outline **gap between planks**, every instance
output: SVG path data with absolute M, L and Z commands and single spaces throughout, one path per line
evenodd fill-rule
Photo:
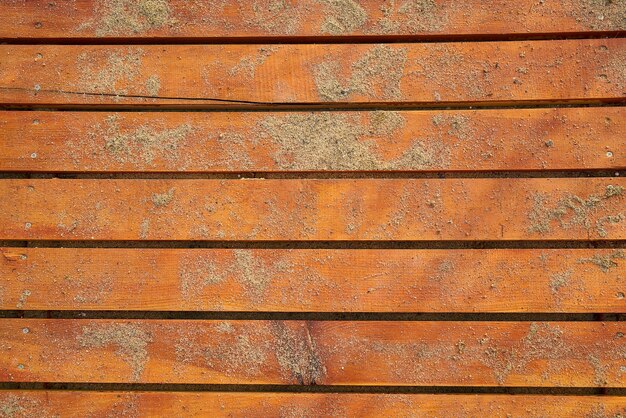
M 175 106 L 161 105 L 99 105 L 95 104 L 83 105 L 60 105 L 18 104 L 12 105 L 0 104 L 0 111 L 45 112 L 55 112 L 59 111 L 72 112 L 106 112 L 117 111 L 127 113 L 149 112 L 194 113 L 211 113 L 262 112 L 275 111 L 288 112 L 321 111 L 333 112 L 366 110 L 375 111 L 426 111 L 449 110 L 491 110 L 524 109 L 577 108 L 596 108 L 623 107 L 625 100 L 618 99 L 594 100 L 555 100 L 547 101 L 525 100 L 495 102 L 472 102 L 476 104 L 469 105 L 465 102 L 454 102 L 412 103 L 400 102 L 392 104 L 386 103 L 335 103 L 301 104 L 295 105 L 291 103 L 246 106 L 236 107 L 184 105 Z M 155 96 L 146 96 L 150 98 L 155 98 Z
M 261 45 L 318 44 L 357 44 L 396 43 L 432 43 L 497 42 L 534 41 L 544 40 L 548 41 L 569 40 L 600 39 L 613 39 L 625 37 L 623 31 L 600 31 L 596 32 L 556 32 L 534 33 L 519 33 L 448 35 L 386 35 L 352 36 L 279 36 L 257 37 L 156 37 L 138 38 L 126 37 L 104 38 L 92 38 L 86 37 L 78 38 L 40 38 L 4 37 L 0 38 L 0 43 L 11 45 L 86 45 L 103 46 L 112 45 L 218 45 L 240 44 Z
M 383 322 L 387 321 L 410 322 L 545 322 L 566 322 L 579 323 L 596 321 L 605 323 L 614 322 L 621 322 L 626 320 L 626 314 L 618 313 L 444 313 L 409 313 L 397 312 L 393 313 L 375 312 L 275 312 L 258 311 L 252 312 L 229 312 L 221 311 L 217 312 L 165 311 L 130 311 L 48 310 L 0 310 L 0 318 L 13 319 L 39 319 L 46 320 L 59 319 L 70 320 L 77 319 L 110 320 L 179 320 L 197 321 L 218 320 L 224 321 L 237 320 L 272 321 L 306 321 L 329 322 L 345 321 L 360 322 Z

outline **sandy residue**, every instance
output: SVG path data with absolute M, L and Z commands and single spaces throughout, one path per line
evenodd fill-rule
M 609 224 L 621 222 L 626 217 L 621 213 L 606 216 L 593 221 L 593 216 L 597 210 L 605 206 L 607 201 L 611 199 L 620 199 L 623 195 L 623 188 L 619 186 L 608 185 L 602 195 L 593 194 L 584 199 L 576 195 L 566 194 L 553 207 L 548 204 L 549 199 L 545 194 L 535 193 L 531 196 L 534 203 L 531 212 L 527 215 L 530 222 L 528 229 L 529 233 L 538 233 L 542 234 L 549 233 L 552 229 L 551 222 L 557 222 L 561 228 L 568 229 L 576 227 L 583 228 L 589 231 L 593 230 L 601 237 L 606 237 L 608 233 L 605 228 Z
M 326 369 L 317 351 L 316 345 L 311 335 L 308 323 L 287 323 L 279 321 L 274 321 L 271 325 L 276 344 L 275 349 L 275 354 L 283 376 L 291 382 L 295 378 L 300 385 L 314 385 L 319 383 L 326 373 Z
M 339 339 L 334 339 L 331 345 L 325 344 L 322 352 L 332 357 L 335 362 L 332 369 L 339 370 L 364 367 L 369 364 L 384 364 L 380 371 L 380 379 L 391 379 L 407 384 L 422 384 L 432 379 L 431 375 L 440 362 L 458 361 L 459 356 L 458 352 L 464 350 L 463 342 L 454 346 L 449 346 L 443 341 L 432 344 L 415 339 L 401 338 L 397 339 L 387 338 L 379 333 L 375 337 L 355 334 Z
M 180 289 L 185 300 L 199 303 L 199 299 L 206 287 L 223 282 L 226 278 L 226 272 L 219 269 L 214 261 L 208 258 L 200 256 L 187 256 L 181 259 L 179 266 Z
M 81 147 L 68 148 L 68 152 L 76 158 L 75 154 L 92 157 L 97 156 L 104 158 L 110 157 L 120 163 L 130 163 L 143 166 L 154 166 L 154 159 L 161 158 L 171 161 L 180 161 L 179 147 L 193 130 L 189 124 L 182 124 L 175 128 L 170 129 L 162 128 L 158 129 L 152 126 L 143 125 L 129 129 L 120 127 L 120 117 L 117 113 L 106 118 L 104 126 L 99 123 L 93 126 L 88 134 L 88 140 L 81 143 Z
M 608 366 L 604 365 L 597 356 L 593 355 L 589 355 L 588 358 L 589 363 L 591 364 L 594 370 L 594 385 L 599 386 L 606 386 L 608 382 Z
M 237 64 L 228 70 L 228 74 L 231 76 L 235 76 L 241 74 L 249 80 L 254 78 L 257 67 L 265 63 L 265 62 L 272 54 L 278 50 L 278 48 L 273 46 L 271 47 L 261 47 L 256 54 L 242 57 Z
M 276 151 L 273 156 L 275 162 L 280 169 L 295 170 L 315 169 L 324 170 L 363 170 L 374 169 L 377 158 L 369 143 L 360 139 L 364 135 L 363 128 L 356 118 L 345 115 L 327 112 L 302 115 L 298 114 L 283 116 L 270 116 L 262 120 L 259 127 L 261 132 L 269 136 L 276 145 Z
M 232 279 L 240 284 L 252 303 L 256 305 L 262 304 L 268 287 L 275 277 L 293 272 L 294 265 L 286 258 L 265 259 L 251 250 L 238 249 L 232 251 L 232 258 L 223 263 L 218 263 L 203 255 L 186 257 L 182 259 L 179 268 L 180 287 L 183 297 L 190 302 L 198 302 L 205 288 L 209 286 L 219 284 L 228 279 Z
M 491 347 L 488 338 L 485 343 L 487 347 L 480 361 L 492 368 L 497 381 L 501 385 L 505 384 L 508 376 L 512 373 L 528 373 L 526 367 L 531 364 L 543 364 L 544 370 L 542 374 L 542 380 L 549 380 L 550 374 L 566 371 L 568 375 L 572 376 L 581 371 L 568 364 L 572 359 L 586 360 L 594 371 L 593 382 L 596 386 L 604 386 L 608 384 L 608 368 L 604 361 L 623 359 L 626 353 L 622 343 L 614 339 L 597 344 L 584 345 L 570 342 L 563 331 L 557 324 L 541 323 L 532 322 L 526 335 L 522 340 L 511 347 L 506 349 Z
M 605 273 L 609 272 L 612 269 L 618 267 L 618 264 L 617 260 L 626 260 L 626 254 L 623 250 L 619 249 L 610 254 L 595 255 L 590 258 L 582 258 L 578 259 L 578 263 L 588 263 L 593 264 L 597 266 Z
M 140 225 L 139 235 L 140 239 L 147 239 L 148 237 L 149 232 L 150 228 L 150 220 L 148 219 L 143 219 Z
M 77 66 L 81 74 L 78 83 L 77 87 L 81 92 L 112 94 L 121 95 L 128 94 L 127 86 L 121 88 L 120 85 L 131 83 L 139 76 L 142 63 L 142 57 L 144 53 L 142 49 L 129 48 L 126 52 L 105 52 L 103 56 L 99 52 L 88 53 L 86 52 L 79 55 L 77 61 Z M 104 64 L 96 66 L 95 63 L 101 61 L 103 57 L 107 61 Z
M 157 193 L 153 194 L 151 200 L 155 207 L 164 207 L 168 205 L 173 199 L 174 197 L 174 193 L 175 189 L 171 187 L 167 192 L 163 193 Z
M 37 399 L 30 398 L 28 395 L 22 396 L 11 394 L 0 394 L 0 418 L 10 418 L 45 417 L 49 417 L 51 416 L 44 405 Z
M 240 133 L 232 132 L 220 132 L 215 139 L 225 156 L 219 163 L 225 165 L 228 169 L 236 171 L 252 169 L 254 165 L 250 153 L 250 145 L 254 146 L 257 144 L 256 137 L 246 137 Z
M 75 293 L 73 301 L 80 304 L 99 304 L 113 292 L 114 281 L 108 272 L 103 272 L 100 277 L 94 277 L 85 278 L 73 275 L 64 277 L 65 286 L 67 289 L 66 293 Z
M 470 141 L 475 140 L 477 136 L 475 127 L 472 124 L 468 116 L 457 114 L 440 113 L 432 117 L 432 124 L 438 129 L 448 135 L 453 136 L 464 141 Z
M 267 349 L 261 344 L 250 336 L 245 334 L 242 334 L 234 336 L 234 341 L 225 341 L 206 348 L 203 353 L 203 357 L 206 365 L 217 370 L 220 370 L 231 376 L 257 376 L 261 374 L 261 368 L 267 361 Z
M 155 75 L 152 75 L 146 80 L 145 85 L 146 90 L 148 94 L 149 95 L 154 97 L 158 96 L 161 86 L 160 78 Z
M 415 138 L 408 149 L 395 158 L 385 159 L 380 152 L 380 140 L 392 135 L 404 127 L 406 121 L 400 113 L 391 111 L 381 111 L 367 113 L 369 123 L 364 123 L 359 116 L 330 112 L 322 112 L 265 117 L 259 124 L 260 134 L 270 138 L 277 147 L 272 156 L 277 166 L 282 169 L 299 171 L 314 170 L 358 171 L 381 170 L 416 170 L 434 167 L 442 168 L 449 165 L 450 150 L 439 138 Z
M 558 326 L 545 323 L 532 323 L 527 334 L 520 344 L 509 349 L 500 349 L 490 346 L 486 347 L 484 352 L 480 359 L 482 363 L 491 368 L 498 384 L 503 385 L 510 374 L 514 372 L 524 372 L 525 367 L 530 363 L 534 361 L 547 361 L 549 370 L 551 360 L 564 359 L 577 356 L 574 350 L 563 338 L 563 332 Z
M 146 364 L 149 358 L 147 347 L 153 340 L 150 332 L 135 324 L 127 323 L 115 323 L 111 324 L 101 324 L 82 327 L 82 334 L 78 336 L 77 340 L 80 347 L 87 348 L 104 348 L 112 345 L 116 347 L 116 354 L 122 358 L 132 369 L 132 381 L 139 381 L 143 373 Z
M 325 18 L 321 25 L 320 32 L 326 34 L 338 35 L 339 34 L 349 34 L 353 33 L 364 25 L 368 17 L 364 8 L 359 4 L 353 0 L 317 0 L 326 6 Z
M 234 250 L 234 262 L 230 269 L 231 274 L 243 285 L 246 292 L 256 303 L 260 303 L 265 294 L 267 288 L 272 279 L 278 274 L 283 273 L 288 273 L 292 271 L 293 265 L 285 259 L 280 259 L 271 264 L 268 263 L 260 257 L 254 255 L 251 250 Z
M 301 27 L 303 17 L 307 11 L 300 5 L 296 2 L 285 0 L 239 0 L 240 4 L 240 12 L 245 26 L 251 28 L 258 28 L 269 34 L 292 35 L 296 33 Z
M 265 365 L 271 353 L 269 336 L 263 324 L 257 327 L 247 326 L 235 326 L 226 321 L 219 321 L 210 329 L 206 325 L 189 327 L 179 330 L 175 345 L 175 353 L 176 357 L 175 370 L 182 374 L 186 365 L 198 364 L 228 376 L 237 378 L 262 376 Z M 206 341 L 206 334 L 216 336 Z
M 21 309 L 26 305 L 28 299 L 31 295 L 32 293 L 30 290 L 26 289 L 24 290 L 23 290 L 16 305 L 16 308 Z
M 150 31 L 168 26 L 174 29 L 177 21 L 174 17 L 168 0 L 103 0 L 94 2 L 93 19 L 80 25 L 77 30 L 81 31 L 94 28 L 96 36 L 101 37 L 108 36 L 142 34 Z
M 400 83 L 403 75 L 407 57 L 407 52 L 406 48 L 383 45 L 375 45 L 351 65 L 351 76 L 347 79 L 341 76 L 341 69 L 336 61 L 325 61 L 314 66 L 313 70 L 314 80 L 321 100 L 338 101 L 344 100 L 355 94 L 360 94 L 375 99 L 395 100 L 403 98 L 400 88 Z
M 550 281 L 549 285 L 553 296 L 557 299 L 557 303 L 560 301 L 559 294 L 560 290 L 566 286 L 571 283 L 572 277 L 572 270 L 569 270 L 558 273 L 552 274 L 550 277 Z
M 388 34 L 393 33 L 412 34 L 434 32 L 438 32 L 442 30 L 448 22 L 448 12 L 444 11 L 441 6 L 438 6 L 436 0 L 410 0 L 400 1 L 392 0 L 384 3 L 381 7 L 383 15 L 369 32 L 372 33 L 383 33 Z
M 438 337 L 421 336 L 407 337 L 413 333 L 409 330 L 395 337 L 385 332 L 372 335 L 355 333 L 334 339 L 322 347 L 321 353 L 333 358 L 333 373 L 352 373 L 365 365 L 378 363 L 386 365 L 380 371 L 384 380 L 392 379 L 399 384 L 428 385 L 434 382 L 453 381 L 460 385 L 467 384 L 472 385 L 489 378 L 483 374 L 477 380 L 474 373 L 479 363 L 492 372 L 495 383 L 507 386 L 510 377 L 514 377 L 516 382 L 539 379 L 547 385 L 560 385 L 580 372 L 585 366 L 574 362 L 586 363 L 594 372 L 594 380 L 598 385 L 601 379 L 604 384 L 611 384 L 612 374 L 602 372 L 609 365 L 617 363 L 626 354 L 619 336 L 591 344 L 557 323 L 539 323 L 533 322 L 525 329 L 511 323 L 506 326 L 452 327 Z M 583 370 L 583 376 L 591 380 Z
M 409 63 L 411 70 L 407 75 L 407 81 L 415 85 L 429 85 L 433 91 L 433 101 L 458 101 L 462 92 L 464 96 L 468 95 L 473 99 L 479 99 L 490 97 L 494 92 L 494 88 L 498 86 L 494 81 L 494 74 L 498 69 L 500 65 L 497 61 L 483 60 L 469 54 L 465 54 L 456 45 L 448 43 L 429 44 L 429 53 L 412 59 Z M 459 71 L 462 67 L 463 71 Z
M 626 51 L 607 49 L 602 52 L 607 55 L 607 64 L 602 66 L 596 77 L 607 84 L 617 86 L 617 90 L 616 93 L 623 93 L 626 89 Z M 626 10 L 626 3 L 624 6 Z
M 567 0 L 562 4 L 563 9 L 567 14 L 585 27 L 595 30 L 626 30 L 626 5 L 623 0 Z
M 376 136 L 388 136 L 395 133 L 406 125 L 406 119 L 400 112 L 392 111 L 376 111 L 369 113 L 370 120 L 369 125 L 369 134 Z

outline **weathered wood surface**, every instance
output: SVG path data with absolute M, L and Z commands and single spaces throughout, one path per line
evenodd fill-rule
M 0 309 L 51 310 L 230 311 L 320 312 L 568 312 L 574 313 L 623 312 L 626 307 L 625 268 L 626 256 L 623 250 L 305 250 L 147 249 L 53 248 L 1 248 L 0 265 L 3 296 Z
M 623 70 L 626 59 L 626 38 L 609 39 L 505 42 L 395 44 L 275 45 L 147 45 L 125 46 L 23 45 L 0 45 L 0 104 L 50 106 L 73 105 L 98 105 L 237 106 L 266 104 L 399 103 L 415 103 L 510 104 L 515 101 L 549 102 L 562 100 L 593 102 L 625 100 L 626 80 Z
M 583 387 L 588 386 L 623 387 L 626 381 L 624 373 L 624 324 L 617 322 L 555 322 L 551 323 L 499 322 L 275 321 L 123 320 L 0 319 L 0 380 L 19 382 L 103 382 L 265 384 L 488 386 L 492 385 Z
M 278 172 L 315 171 L 444 171 L 626 169 L 626 107 L 603 108 L 571 108 L 441 111 L 281 112 L 188 113 L 178 112 L 121 113 L 95 112 L 40 112 L 0 111 L 0 170 L 66 172 L 231 172 L 254 171 Z
M 557 240 L 624 239 L 626 235 L 624 178 L 597 178 L 521 179 L 497 178 L 493 179 L 306 179 L 173 180 L 25 179 L 8 179 L 0 181 L 0 239 L 25 240 L 301 240 Z
M 461 2 L 452 0 L 422 1 L 380 1 L 372 0 L 350 1 L 321 0 L 275 1 L 268 0 L 254 1 L 232 0 L 207 1 L 167 0 L 83 0 L 68 2 L 53 2 L 41 0 L 16 1 L 6 0 L 0 3 L 0 38 L 122 38 L 129 37 L 156 40 L 163 38 L 227 38 L 308 37 L 392 35 L 452 35 L 559 34 L 626 30 L 623 3 L 619 0 L 609 2 L 576 0 L 525 2 L 468 0 Z
M 613 396 L 484 395 L 410 394 L 366 394 L 262 393 L 242 393 L 128 392 L 39 391 L 1 391 L 0 396 L 0 410 L 27 416 L 96 417 L 124 416 L 145 417 L 163 416 L 251 418 L 280 417 L 323 418 L 348 417 L 418 417 L 423 418 L 488 416 L 493 417 L 520 416 L 543 417 L 616 417 L 626 412 L 626 398 Z

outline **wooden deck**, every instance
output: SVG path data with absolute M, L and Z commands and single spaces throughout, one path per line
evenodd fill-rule
M 0 1 L 0 417 L 220 416 L 231 417 L 626 417 L 626 147 L 626 5 L 625 1 L 277 0 L 237 1 L 130 0 Z

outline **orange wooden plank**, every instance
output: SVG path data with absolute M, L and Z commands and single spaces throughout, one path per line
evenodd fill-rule
M 70 391 L 14 391 L 0 391 L 0 410 L 20 413 L 26 416 L 99 417 L 108 417 L 117 413 L 137 417 L 172 416 L 199 417 L 300 417 L 304 418 L 323 417 L 410 417 L 459 417 L 478 416 L 503 417 L 507 416 L 592 417 L 618 416 L 626 411 L 626 401 L 625 397 L 609 396 L 484 395 L 408 394 L 306 393 L 240 393 L 218 392 L 209 393 L 177 392 L 92 392 Z
M 602 108 L 515 109 L 501 110 L 437 111 L 290 112 L 180 113 L 176 112 L 124 113 L 89 112 L 34 112 L 10 111 L 0 112 L 0 170 L 69 172 L 76 171 L 165 171 L 221 172 L 262 171 L 272 172 L 295 171 L 432 171 L 614 169 L 626 168 L 626 107 Z
M 612 101 L 624 99 L 626 82 L 623 71 L 626 54 L 626 38 L 609 39 L 509 42 L 438 43 L 405 44 L 264 45 L 156 45 L 118 46 L 0 45 L 0 104 L 73 105 L 95 104 L 100 105 L 237 106 L 261 104 L 378 103 L 508 103 L 514 101 Z
M 623 387 L 626 382 L 623 371 L 624 323 L 566 322 L 559 323 L 495 322 L 279 321 L 117 320 L 0 319 L 0 380 L 17 382 L 105 382 L 344 385 L 511 386 Z
M 240 311 L 307 312 L 571 312 L 576 313 L 623 312 L 626 307 L 624 276 L 626 257 L 624 250 L 355 250 L 250 250 L 194 249 L 3 248 L 0 263 L 3 291 L 0 309 L 43 310 Z
M 215 180 L 202 179 L 184 180 L 8 179 L 0 181 L 0 239 L 27 240 L 332 240 L 548 240 L 626 239 L 624 206 L 626 180 L 621 178 L 498 179 L 271 179 Z
M 249 1 L 227 0 L 202 2 L 181 0 L 82 0 L 70 2 L 52 2 L 41 0 L 3 1 L 0 5 L 0 38 L 15 38 L 145 37 L 154 38 L 170 37 L 179 38 L 306 36 L 361 35 L 420 35 L 441 34 L 464 35 L 487 34 L 521 34 L 625 30 L 623 3 L 619 0 L 610 2 L 573 0 L 537 3 L 525 2 L 467 0 L 462 2 L 451 0 L 401 1 L 347 0 Z

